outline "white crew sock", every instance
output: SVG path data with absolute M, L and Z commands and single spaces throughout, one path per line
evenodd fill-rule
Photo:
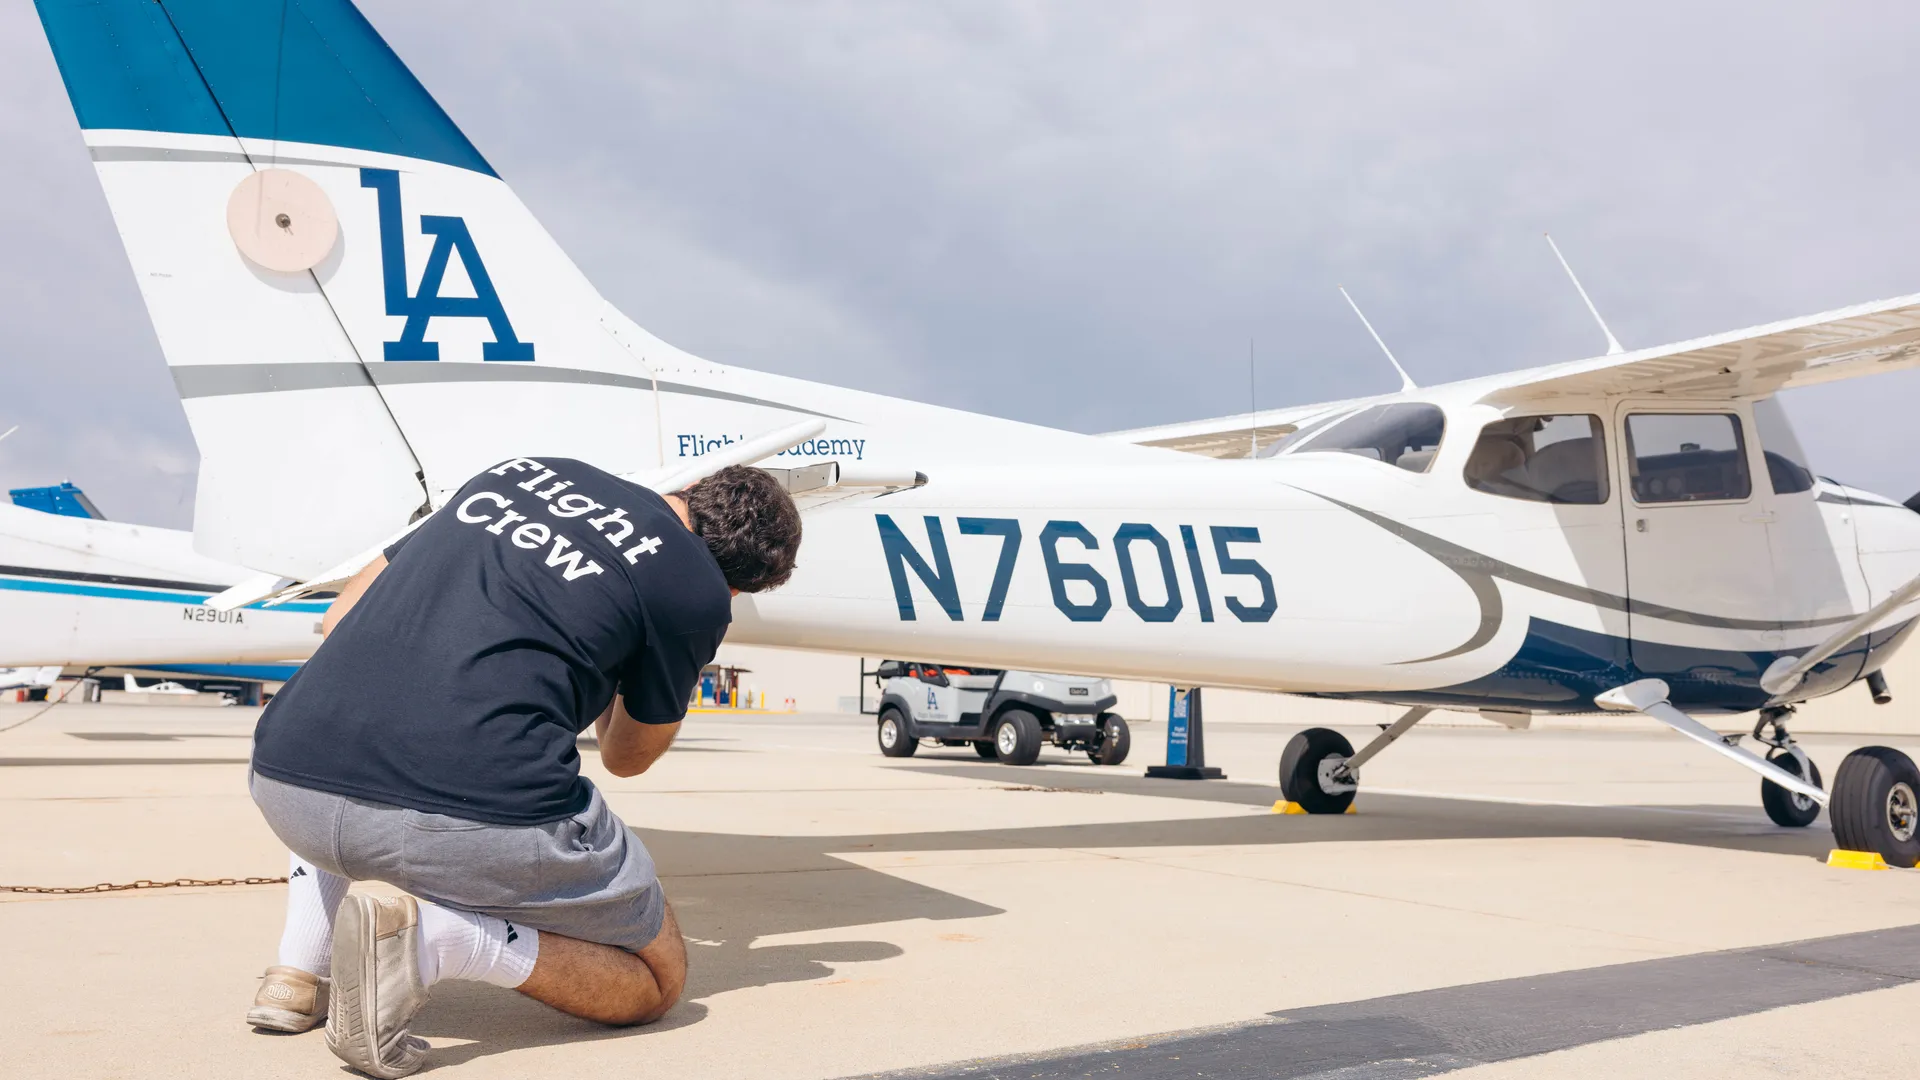
M 332 939 L 335 914 L 351 883 L 347 879 L 323 870 L 290 853 L 286 921 L 279 947 L 278 964 L 299 969 L 321 977 L 330 977 Z
M 444 979 L 478 981 L 505 988 L 517 988 L 530 976 L 538 956 L 539 932 L 492 916 L 458 910 L 420 901 L 420 972 L 423 983 L 430 986 Z

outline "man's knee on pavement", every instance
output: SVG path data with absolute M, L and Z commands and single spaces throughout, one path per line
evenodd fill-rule
M 647 967 L 652 974 L 657 993 L 656 1005 L 631 1023 L 651 1023 L 663 1017 L 678 1001 L 684 991 L 688 968 L 685 940 L 669 905 L 661 929 L 653 942 L 635 954 Z

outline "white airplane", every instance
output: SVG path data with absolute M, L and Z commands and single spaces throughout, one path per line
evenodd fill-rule
M 51 668 L 56 678 L 61 668 L 131 667 L 254 680 L 284 680 L 291 673 L 289 662 L 306 659 L 321 640 L 317 627 L 329 601 L 317 597 L 274 608 L 214 609 L 203 602 L 250 576 L 249 570 L 196 554 L 190 532 L 48 513 L 0 503 L 0 662 L 20 668 Z
M 165 680 L 149 684 L 145 686 L 140 685 L 132 674 L 125 674 L 123 678 L 124 690 L 129 693 L 152 694 L 167 696 L 196 696 L 201 692 L 175 681 Z
M 49 687 L 56 683 L 62 672 L 61 665 L 0 668 L 0 690 L 23 689 L 37 689 Z
M 258 572 L 211 604 L 282 601 L 348 576 L 397 531 L 435 511 L 545 547 L 558 566 L 588 528 L 623 541 L 620 524 L 550 487 L 538 455 L 578 458 L 665 488 L 743 460 L 785 470 L 806 512 L 804 561 L 788 587 L 737 601 L 731 640 L 1401 703 L 1407 716 L 1358 754 L 1332 731 L 1302 732 L 1282 762 L 1286 794 L 1314 812 L 1339 812 L 1353 796 L 1360 764 L 1436 706 L 1519 714 L 1641 711 L 1763 775 L 1768 809 L 1785 824 L 1809 823 L 1828 795 L 1785 727 L 1793 704 L 1873 675 L 1912 629 L 1920 568 L 1920 517 L 1893 501 L 1813 476 L 1773 398 L 1781 390 L 1920 364 L 1920 295 L 1654 348 L 1269 415 L 1270 454 L 1234 462 L 1179 451 L 1258 438 L 1239 417 L 1100 438 L 710 363 L 657 340 L 607 303 L 348 0 L 301 0 L 296 19 L 268 0 L 39 0 L 39 11 L 203 457 L 193 542 L 199 552 Z M 1903 754 L 1869 747 L 1839 770 L 1834 824 L 1843 846 L 1920 859 L 1920 773 Z M 515 505 L 445 504 L 466 478 L 488 467 L 525 477 Z M 1693 716 L 1757 712 L 1771 762 L 1722 738 Z

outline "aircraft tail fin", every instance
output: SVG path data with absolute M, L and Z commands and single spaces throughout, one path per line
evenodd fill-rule
M 618 474 L 665 473 L 712 452 L 818 417 L 828 430 L 778 454 L 778 465 L 800 467 L 833 460 L 871 469 L 876 451 L 906 476 L 943 451 L 964 460 L 1105 460 L 1122 451 L 1113 443 L 873 394 L 710 364 L 661 342 L 609 306 L 349 0 L 35 0 L 202 455 L 194 544 L 203 554 L 303 582 L 404 527 L 482 469 L 519 454 L 580 458 Z
M 668 464 L 648 352 L 683 376 L 720 372 L 660 343 L 613 311 L 349 0 L 35 0 L 202 455 L 195 548 L 257 570 L 303 578 L 397 530 L 483 467 L 517 453 L 581 457 L 618 473 Z M 706 404 L 731 409 L 719 431 L 752 435 L 811 411 L 775 405 L 740 415 L 750 396 L 699 391 Z
M 123 684 L 125 692 L 134 693 L 145 692 L 146 688 L 141 687 L 132 674 L 123 674 Z

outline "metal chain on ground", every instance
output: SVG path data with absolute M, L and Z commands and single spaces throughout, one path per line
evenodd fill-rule
M 21 886 L 0 886 L 0 893 L 60 895 L 88 894 L 147 889 L 160 889 L 180 887 L 204 887 L 258 885 L 287 883 L 287 876 L 261 877 L 202 879 L 180 878 L 169 881 L 157 881 L 142 879 L 129 883 L 101 883 L 90 886 L 66 887 Z
M 66 690 L 59 697 L 25 718 L 0 729 L 0 734 L 22 726 L 38 718 L 66 701 L 73 691 L 80 686 L 82 680 L 89 678 L 98 671 L 99 667 L 89 667 L 81 677 L 70 683 Z

